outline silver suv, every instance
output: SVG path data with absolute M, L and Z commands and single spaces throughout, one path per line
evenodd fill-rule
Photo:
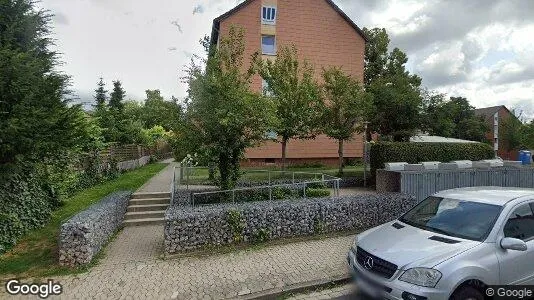
M 368 230 L 357 236 L 348 254 L 348 261 L 360 291 L 374 297 L 411 300 L 438 299 L 483 299 L 486 293 L 490 294 L 489 285 L 534 285 L 534 189 L 490 187 L 475 187 L 449 190 L 440 192 L 424 200 L 397 220 L 382 225 Z

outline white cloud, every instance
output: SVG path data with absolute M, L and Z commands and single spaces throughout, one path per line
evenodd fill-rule
M 521 106 L 533 116 L 532 108 L 534 93 L 534 38 L 534 1 L 518 0 L 344 0 L 333 0 L 361 27 L 385 27 L 391 35 L 392 47 L 398 47 L 407 52 L 409 59 L 408 68 L 422 76 L 425 85 L 456 96 L 465 96 L 477 107 L 504 104 L 511 107 Z M 178 79 L 184 75 L 183 68 L 194 54 L 202 54 L 203 50 L 198 41 L 211 31 L 212 20 L 241 2 L 236 0 L 156 0 L 152 1 L 130 0 L 45 0 L 39 4 L 55 13 L 54 30 L 58 50 L 63 54 L 62 58 L 65 63 L 62 69 L 73 78 L 73 88 L 84 98 L 91 94 L 99 77 L 103 76 L 110 89 L 112 80 L 121 79 L 129 97 L 139 100 L 144 98 L 146 89 L 160 89 L 165 97 L 175 96 L 184 98 L 187 87 Z M 179 28 L 171 23 L 177 21 Z

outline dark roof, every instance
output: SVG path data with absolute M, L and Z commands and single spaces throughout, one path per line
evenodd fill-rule
M 474 112 L 476 116 L 480 116 L 485 118 L 489 118 L 495 116 L 493 115 L 499 111 L 499 110 L 503 108 L 507 110 L 509 113 L 509 110 L 503 105 L 499 105 L 501 106 L 497 106 L 482 108 L 475 109 Z
M 211 43 L 214 44 L 217 42 L 219 33 L 220 22 L 225 19 L 239 10 L 243 7 L 256 0 L 246 0 L 235 7 L 229 11 L 218 17 L 214 19 L 212 29 L 211 39 Z M 332 8 L 338 12 L 355 30 L 359 34 L 364 38 L 365 42 L 369 41 L 367 37 L 361 29 L 347 16 L 345 12 L 344 12 L 331 0 L 323 0 L 332 6 Z M 290 1 L 296 1 L 292 0 Z

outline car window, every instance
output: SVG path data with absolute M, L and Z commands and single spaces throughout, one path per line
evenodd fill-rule
M 476 202 L 430 196 L 400 218 L 400 221 L 412 226 L 431 231 L 451 236 L 474 240 L 483 240 L 493 227 L 495 221 L 499 215 L 502 207 L 500 206 Z
M 505 237 L 510 237 L 520 239 L 524 241 L 527 241 L 534 238 L 534 221 L 533 204 L 524 204 L 515 209 L 510 216 L 505 225 L 503 230 Z

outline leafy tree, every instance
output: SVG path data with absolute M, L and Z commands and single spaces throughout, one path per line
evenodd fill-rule
M 502 120 L 499 125 L 499 134 L 500 138 L 505 150 L 508 151 L 517 150 L 527 148 L 528 140 L 528 125 L 524 124 L 521 120 L 521 114 L 515 111 L 511 111 L 511 116 Z
M 422 120 L 420 115 L 422 100 L 419 89 L 421 82 L 421 78 L 408 72 L 405 67 L 408 59 L 406 54 L 396 47 L 388 54 L 389 38 L 385 29 L 377 28 L 371 29 L 363 28 L 370 41 L 366 44 L 364 74 L 366 90 L 374 95 L 375 113 L 370 123 L 371 130 L 390 137 L 396 141 L 407 141 L 420 126 Z
M 370 29 L 364 28 L 364 32 L 369 39 L 365 49 L 365 64 L 364 81 L 365 85 L 369 85 L 376 79 L 385 76 L 385 69 L 388 59 L 388 48 L 390 41 L 388 34 L 384 28 L 376 28 Z
M 370 119 L 370 126 L 371 130 L 379 133 L 383 136 L 389 137 L 394 141 L 403 141 L 407 142 L 412 135 L 419 129 L 421 121 L 420 116 L 421 97 L 417 88 L 414 88 L 406 77 L 401 75 L 396 75 L 385 78 L 379 78 L 369 85 L 366 90 L 373 95 L 375 108 L 373 116 Z
M 258 52 L 253 59 L 255 67 L 261 76 L 268 84 L 267 92 L 274 102 L 276 121 L 274 131 L 280 136 L 282 149 L 282 166 L 286 167 L 286 152 L 287 144 L 290 139 L 302 139 L 313 138 L 319 130 L 320 124 L 319 120 L 322 109 L 322 102 L 320 98 L 320 89 L 314 78 L 314 72 L 312 66 L 305 61 L 299 62 L 296 47 L 285 47 L 279 49 L 275 60 L 261 60 Z
M 373 108 L 372 99 L 372 95 L 364 91 L 363 87 L 357 80 L 346 74 L 339 68 L 330 68 L 323 71 L 323 77 L 324 83 L 323 88 L 325 109 L 323 116 L 324 126 L 323 130 L 326 135 L 338 141 L 339 169 L 339 174 L 343 174 L 344 160 L 343 150 L 344 142 L 352 139 L 355 133 L 363 131 L 361 124 L 366 121 L 370 114 Z
M 28 0 L 0 0 L 0 236 L 0 254 L 12 246 L 19 237 L 30 230 L 45 225 L 53 209 L 61 203 L 55 188 L 55 177 L 50 170 L 50 165 L 56 163 L 73 152 L 79 150 L 87 139 L 84 114 L 80 106 L 71 104 L 72 96 L 69 91 L 69 77 L 57 71 L 56 66 L 60 63 L 58 53 L 51 50 L 52 42 L 50 27 L 51 16 L 46 11 L 37 9 L 36 1 Z
M 193 133 L 183 137 L 193 139 L 192 144 L 199 140 L 204 151 L 210 154 L 217 163 L 220 179 L 219 185 L 223 189 L 228 189 L 234 187 L 240 175 L 240 160 L 243 156 L 245 149 L 254 145 L 263 140 L 264 133 L 270 128 L 271 118 L 271 100 L 262 98 L 259 94 L 250 91 L 251 75 L 247 72 L 243 72 L 244 48 L 244 30 L 231 26 L 228 35 L 222 37 L 218 46 L 208 49 L 208 58 L 200 62 L 205 64 L 205 68 L 193 60 L 187 70 L 185 81 L 189 84 L 187 112 L 186 116 L 188 132 Z
M 2 0 L 0 6 L 0 54 L 0 165 L 44 160 L 44 158 L 55 157 L 78 146 L 83 137 L 83 120 L 80 116 L 81 106 L 69 104 L 71 97 L 68 88 L 70 78 L 54 69 L 59 63 L 58 54 L 50 49 L 51 43 L 49 24 L 51 17 L 44 11 L 35 9 L 33 0 Z
M 113 90 L 110 95 L 109 105 L 109 109 L 121 112 L 123 111 L 124 105 L 123 101 L 125 97 L 126 93 L 122 87 L 121 81 L 117 80 L 113 82 L 113 86 L 114 84 Z
M 524 125 L 522 129 L 523 143 L 526 149 L 534 149 L 534 120 L 533 120 L 529 123 L 524 124 Z
M 433 95 L 425 100 L 425 104 L 426 110 L 424 118 L 425 122 L 423 128 L 431 134 L 440 136 L 477 141 L 481 142 L 486 140 L 485 134 L 490 129 L 484 119 L 476 116 L 474 112 L 474 107 L 470 105 L 467 99 L 463 97 L 451 97 L 447 102 L 443 95 Z
M 182 117 L 182 110 L 176 98 L 172 98 L 172 101 L 165 101 L 161 95 L 159 90 L 146 90 L 147 97 L 144 105 L 142 117 L 145 128 L 151 128 L 157 125 L 161 125 L 166 130 L 171 130 L 177 127 Z
M 107 96 L 107 90 L 105 90 L 105 84 L 102 77 L 100 77 L 100 79 L 98 83 L 97 84 L 97 89 L 95 89 L 95 96 L 94 96 L 96 103 L 93 107 L 98 111 L 102 111 L 104 110 L 106 106 Z

